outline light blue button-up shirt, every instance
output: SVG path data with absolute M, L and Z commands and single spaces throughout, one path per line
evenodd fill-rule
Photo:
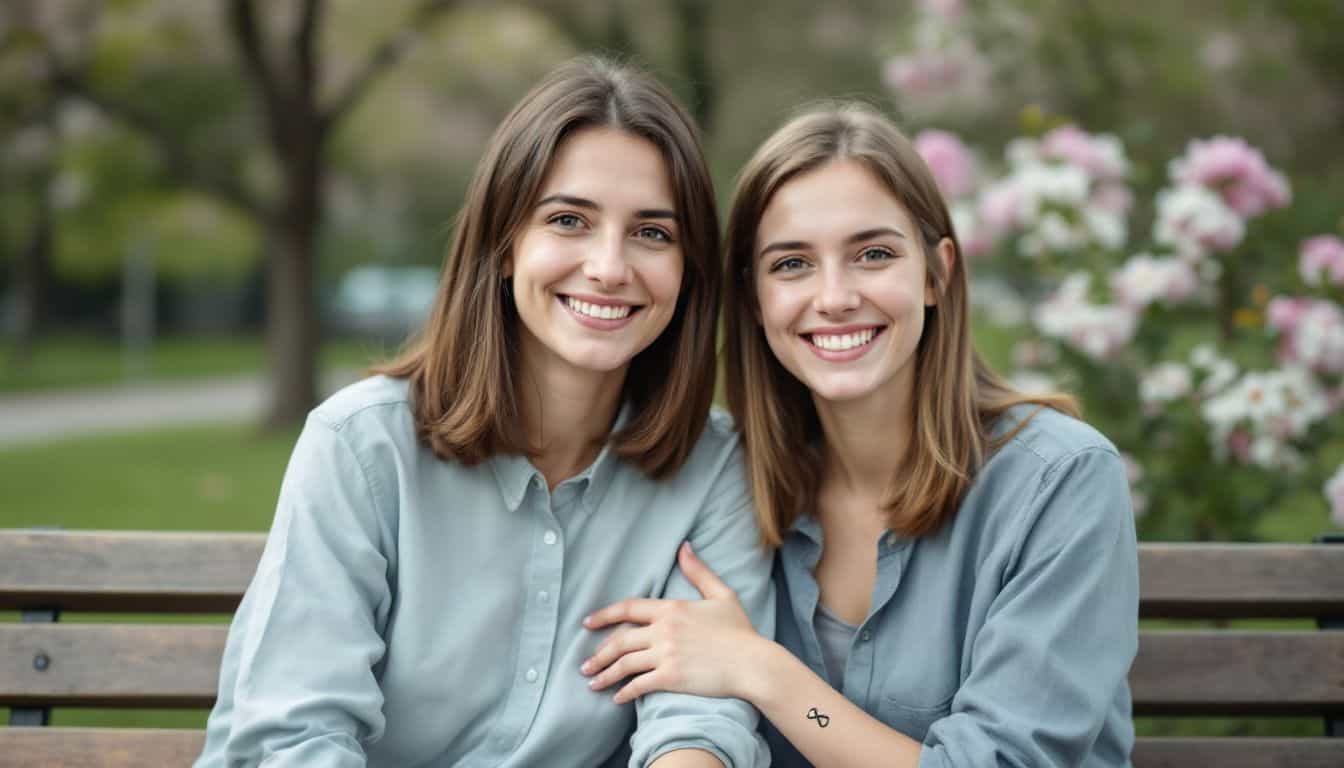
M 725 415 L 715 413 L 683 469 L 670 479 L 654 481 L 605 449 L 586 471 L 549 491 L 540 473 L 522 456 L 500 456 L 472 468 L 439 459 L 417 441 L 405 382 L 378 376 L 348 387 L 311 412 L 285 475 L 272 528 L 257 571 L 230 629 L 201 766 L 458 766 L 643 766 L 674 748 L 700 748 L 732 767 L 768 764 L 754 709 L 741 701 L 661 693 L 618 707 L 607 692 L 592 692 L 578 669 L 602 638 L 582 628 L 581 619 L 599 607 L 630 596 L 698 598 L 675 564 L 676 550 L 684 539 L 735 589 L 758 630 L 773 634 L 770 558 L 760 545 L 735 436 Z
M 923 744 L 920 765 L 929 768 L 1011 765 L 1127 767 L 1134 737 L 1127 674 L 1137 649 L 1138 578 L 1136 537 L 1125 468 L 1113 445 L 1089 426 L 1054 411 L 1042 411 L 986 463 L 950 522 L 933 535 L 913 540 L 888 533 L 876 546 L 877 577 L 868 616 L 851 639 L 843 677 L 843 695 L 877 719 Z M 822 531 L 814 517 L 802 517 L 787 535 L 776 562 L 778 640 L 823 678 L 828 677 L 813 620 L 820 596 L 813 573 L 821 552 Z M 769 723 L 764 724 L 777 767 L 808 764 Z M 1018 406 L 1001 423 L 999 433 L 1035 408 Z

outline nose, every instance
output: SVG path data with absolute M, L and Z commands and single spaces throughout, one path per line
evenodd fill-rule
M 619 287 L 630 283 L 631 270 L 624 251 L 625 245 L 623 232 L 612 232 L 594 244 L 583 263 L 583 273 L 588 280 L 605 290 Z
M 850 278 L 843 268 L 823 267 L 821 271 L 819 289 L 813 300 L 814 310 L 827 317 L 846 313 L 857 309 L 860 303 L 859 293 L 850 285 Z

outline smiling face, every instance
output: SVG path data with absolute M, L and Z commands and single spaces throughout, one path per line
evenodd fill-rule
M 818 402 L 838 402 L 880 397 L 886 402 L 909 402 L 912 390 L 915 352 L 924 329 L 925 309 L 936 301 L 926 274 L 925 247 L 907 210 L 866 167 L 855 161 L 837 160 L 801 174 L 783 184 L 768 202 L 757 228 L 754 276 L 762 329 L 773 354 L 786 369 L 809 388 Z
M 630 133 L 603 127 L 584 127 L 569 135 L 558 147 L 538 198 L 505 263 L 521 323 L 522 365 L 537 371 L 555 365 L 589 372 L 623 374 L 632 359 L 656 340 L 673 318 L 682 281 L 683 257 L 672 188 L 664 159 L 654 143 Z

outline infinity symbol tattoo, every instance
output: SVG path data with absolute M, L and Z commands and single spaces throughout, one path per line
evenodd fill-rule
M 809 709 L 806 716 L 808 720 L 815 720 L 820 728 L 824 728 L 828 726 L 831 718 L 828 715 L 818 712 L 817 708 L 814 707 Z

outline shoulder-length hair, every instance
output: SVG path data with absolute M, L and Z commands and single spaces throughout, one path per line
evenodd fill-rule
M 652 142 L 663 155 L 672 187 L 685 266 L 675 313 L 666 330 L 630 363 L 621 400 L 631 407 L 630 416 L 610 440 L 615 451 L 656 478 L 677 470 L 686 459 L 706 422 L 714 388 L 716 327 L 721 294 L 718 222 L 711 179 L 694 121 L 663 86 L 637 69 L 586 56 L 559 67 L 523 97 L 494 132 L 477 167 L 458 216 L 433 309 L 424 329 L 399 359 L 374 371 L 409 380 L 417 434 L 439 457 L 472 465 L 501 453 L 535 454 L 536 447 L 522 424 L 518 316 L 504 277 L 504 262 L 537 202 L 544 179 L 560 144 L 577 129 L 595 125 L 623 130 Z
M 753 495 L 764 539 L 776 547 L 797 517 L 813 508 L 822 476 L 821 427 L 810 391 L 775 359 L 757 322 L 759 308 L 754 276 L 758 225 L 773 195 L 791 179 L 836 160 L 856 161 L 866 167 L 908 211 L 922 238 L 928 279 L 938 297 L 935 305 L 926 309 L 924 329 L 915 353 L 915 391 L 909 407 L 913 433 L 900 465 L 890 481 L 884 503 L 890 529 L 909 536 L 929 535 L 949 519 L 988 454 L 1016 433 L 1016 428 L 994 441 L 990 434 L 995 421 L 1015 404 L 1032 403 L 1078 416 L 1077 402 L 1065 395 L 1029 396 L 1010 389 L 974 351 L 970 330 L 967 276 L 949 212 L 930 171 L 910 142 L 892 123 L 866 104 L 843 102 L 806 113 L 791 120 L 765 141 L 741 172 L 728 223 L 725 268 L 725 384 L 728 405 L 742 433 Z M 949 272 L 936 256 L 936 246 L 947 237 L 957 250 Z

